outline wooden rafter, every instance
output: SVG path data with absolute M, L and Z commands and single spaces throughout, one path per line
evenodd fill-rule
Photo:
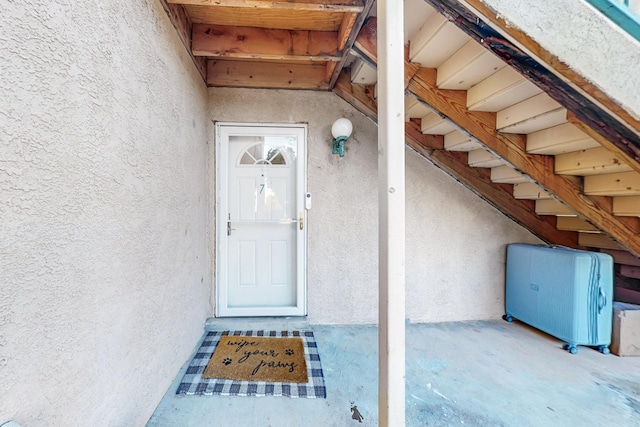
M 333 88 L 337 81 L 349 57 L 346 53 L 350 51 L 354 43 L 356 38 L 362 27 L 370 11 L 375 3 L 375 0 L 364 0 L 363 10 L 358 14 L 344 43 L 342 51 L 343 53 L 342 58 L 335 67 L 331 70 L 327 69 L 327 72 L 332 71 L 332 74 L 328 80 L 329 82 L 329 88 Z M 344 19 L 341 24 L 341 30 L 345 23 Z
M 274 30 L 259 28 L 194 24 L 192 32 L 192 51 L 195 56 L 203 56 L 248 59 L 264 59 L 271 60 L 278 59 L 308 61 L 336 61 L 340 59 L 338 55 L 338 36 L 337 32 L 311 31 Z
M 325 64 L 305 64 L 277 63 L 244 61 L 208 60 L 207 84 L 212 86 L 233 87 L 274 88 L 299 89 L 328 89 L 328 84 L 324 81 L 325 75 Z

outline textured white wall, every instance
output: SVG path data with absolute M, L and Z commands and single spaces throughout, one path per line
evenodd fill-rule
M 211 268 L 207 259 L 208 208 L 206 110 L 207 92 L 159 2 L 152 0 L 28 0 L 3 2 L 0 15 L 0 265 L 0 423 L 12 418 L 26 426 L 143 426 L 195 344 L 210 309 Z
M 377 126 L 332 93 L 276 90 L 210 89 L 210 120 L 223 121 L 266 122 L 307 122 L 309 126 L 308 155 L 308 189 L 313 195 L 313 207 L 308 216 L 308 273 L 309 319 L 311 323 L 377 323 L 377 214 Z M 539 242 L 534 236 L 514 223 L 460 184 L 412 151 L 407 149 L 407 316 L 414 322 L 498 318 L 503 312 L 505 244 L 512 242 Z M 354 133 L 347 144 L 346 156 L 342 158 L 331 154 L 331 123 L 343 115 L 354 123 Z
M 500 0 L 482 0 L 485 4 L 493 9 L 510 24 L 522 30 L 530 37 L 616 101 L 636 118 L 640 120 L 640 73 L 637 68 L 640 63 L 640 42 L 622 30 L 584 1 L 580 0 L 548 0 L 526 1 Z

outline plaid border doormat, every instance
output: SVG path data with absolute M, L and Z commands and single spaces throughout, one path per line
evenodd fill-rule
M 175 394 L 196 395 L 213 395 L 264 396 L 268 395 L 307 398 L 326 398 L 326 391 L 321 364 L 314 336 L 312 331 L 208 331 L 200 347 L 190 363 Z M 308 375 L 308 383 L 303 383 L 264 382 L 244 381 L 211 378 L 211 379 L 202 378 L 203 373 L 222 335 L 243 336 L 289 337 L 301 337 L 304 344 Z

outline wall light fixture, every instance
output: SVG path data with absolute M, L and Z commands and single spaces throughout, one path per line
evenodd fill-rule
M 341 155 L 339 156 L 344 158 L 345 150 L 345 143 L 351 134 L 353 130 L 353 126 L 350 120 L 346 118 L 338 118 L 333 124 L 331 130 L 332 134 L 334 138 L 332 148 L 332 153 Z

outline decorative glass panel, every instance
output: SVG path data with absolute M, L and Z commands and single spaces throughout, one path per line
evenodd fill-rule
M 276 148 L 264 143 L 259 143 L 248 147 L 241 156 L 239 164 L 244 165 L 286 165 L 287 161 L 280 148 Z

